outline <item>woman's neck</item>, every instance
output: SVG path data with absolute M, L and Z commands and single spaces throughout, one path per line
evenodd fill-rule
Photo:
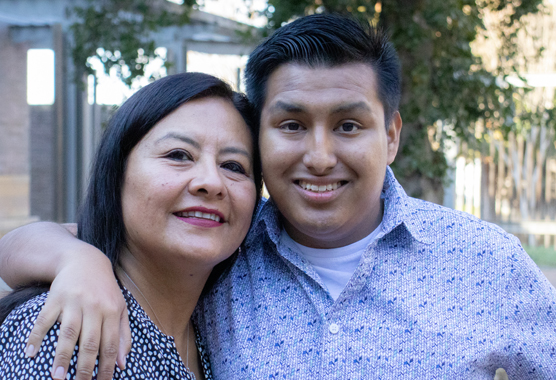
M 195 307 L 210 273 L 210 268 L 180 268 L 176 266 L 162 266 L 158 263 L 145 263 L 127 250 L 120 255 L 120 264 L 116 271 L 119 278 L 152 320 L 163 333 L 173 337 L 177 345 L 181 341 L 187 341 L 187 337 L 191 335 L 189 331 L 189 321 Z
M 160 263 L 144 262 L 126 250 L 120 254 L 120 263 L 116 269 L 116 273 L 121 282 L 131 293 L 149 317 L 165 335 L 172 336 L 177 350 L 183 363 L 194 373 L 196 378 L 200 379 L 204 378 L 196 345 L 195 333 L 190 321 L 191 316 L 212 268 L 195 268 L 190 265 L 183 268 L 176 265 L 169 267 L 161 267 Z

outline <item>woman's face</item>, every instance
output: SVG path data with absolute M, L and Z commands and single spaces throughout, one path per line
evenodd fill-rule
M 149 132 L 132 150 L 128 158 L 122 193 L 123 218 L 126 229 L 127 247 L 136 259 L 149 260 L 153 263 L 164 264 L 161 260 L 168 259 L 167 264 L 176 265 L 183 263 L 212 267 L 232 254 L 238 247 L 248 231 L 255 203 L 256 195 L 253 172 L 253 160 L 252 141 L 248 128 L 241 116 L 230 101 L 215 97 L 210 97 L 187 102 L 155 125 Z

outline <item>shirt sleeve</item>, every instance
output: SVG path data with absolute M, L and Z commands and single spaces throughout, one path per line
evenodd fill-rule
M 26 379 L 47 379 L 51 378 L 51 370 L 56 348 L 60 325 L 58 323 L 51 328 L 44 339 L 38 353 L 34 358 L 30 358 L 25 355 L 25 349 L 27 340 L 38 315 L 43 307 L 48 293 L 43 293 L 13 310 L 0 327 L 0 378 L 5 380 Z M 74 350 L 74 354 L 70 364 L 70 372 L 75 373 L 75 361 L 76 355 Z
M 509 379 L 547 378 L 556 378 L 556 291 L 539 269 L 523 249 L 517 239 L 512 236 L 507 247 L 504 247 L 505 263 L 505 269 L 502 274 L 506 278 L 504 291 L 505 299 L 502 316 L 503 320 L 501 333 L 504 337 L 505 345 L 502 349 L 507 353 L 505 366 Z

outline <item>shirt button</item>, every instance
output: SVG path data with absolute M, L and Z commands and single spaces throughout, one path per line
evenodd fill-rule
M 329 325 L 329 329 L 330 333 L 335 334 L 337 334 L 339 332 L 340 328 L 338 324 L 334 323 L 333 323 Z

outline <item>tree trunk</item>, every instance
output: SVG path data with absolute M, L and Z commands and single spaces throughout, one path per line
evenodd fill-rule
M 425 0 L 390 0 L 383 1 L 382 12 L 380 16 L 380 26 L 391 32 L 391 39 L 398 52 L 401 63 L 403 80 L 400 107 L 401 116 L 404 121 L 398 154 L 392 167 L 405 190 L 409 195 L 437 203 L 442 205 L 444 196 L 443 179 L 447 165 L 446 160 L 441 150 L 433 151 L 427 133 L 427 127 L 424 123 L 424 116 L 413 120 L 411 115 L 417 115 L 419 110 L 424 110 L 428 108 L 431 101 L 430 96 L 415 96 L 415 94 L 430 94 L 430 76 L 434 75 L 432 62 L 434 47 L 433 42 L 428 36 L 428 27 L 422 16 L 422 11 L 426 4 Z M 418 24 L 422 34 L 416 36 L 412 42 L 407 44 L 407 37 L 403 35 L 404 41 L 399 40 L 395 30 L 414 24 Z

